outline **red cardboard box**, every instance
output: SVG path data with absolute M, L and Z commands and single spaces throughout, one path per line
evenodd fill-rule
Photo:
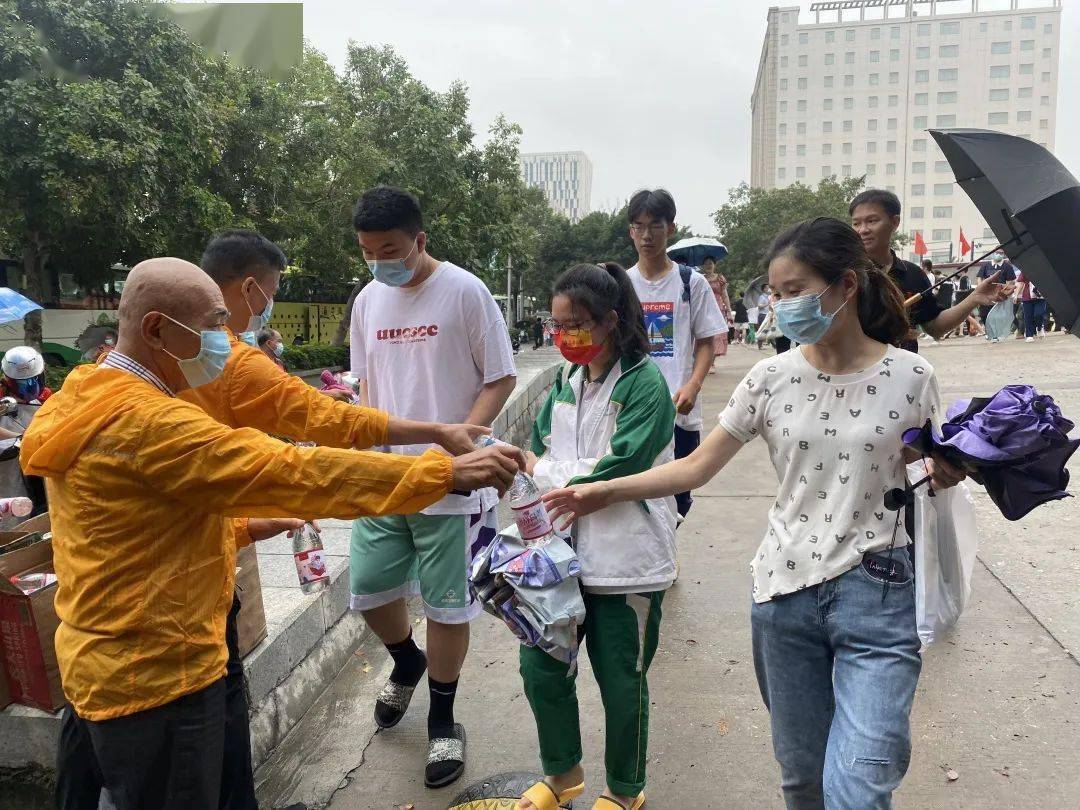
M 10 701 L 36 707 L 48 711 L 57 711 L 65 702 L 62 690 L 54 643 L 54 635 L 59 623 L 54 607 L 56 583 L 27 595 L 9 581 L 13 575 L 29 571 L 52 571 L 52 547 L 50 542 L 40 541 L 0 555 L 0 657 Z M 22 531 L 31 522 L 40 523 L 46 514 L 15 528 Z M 47 531 L 47 523 L 45 528 L 36 525 L 32 530 Z

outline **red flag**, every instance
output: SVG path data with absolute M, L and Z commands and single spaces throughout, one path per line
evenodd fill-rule
M 965 256 L 972 251 L 972 245 L 967 241 L 961 226 L 959 241 L 960 242 L 961 256 Z
M 915 231 L 914 253 L 917 255 L 924 256 L 929 252 L 925 242 L 924 241 L 920 231 Z

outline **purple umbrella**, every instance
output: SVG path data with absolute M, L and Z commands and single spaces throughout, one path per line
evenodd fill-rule
M 1005 517 L 1010 520 L 1018 520 L 1043 503 L 1068 497 L 1069 472 L 1064 466 L 1080 444 L 1080 440 L 1068 438 L 1074 426 L 1063 414 L 1052 398 L 1027 385 L 1009 385 L 991 397 L 957 401 L 950 407 L 939 436 L 928 421 L 923 427 L 905 431 L 903 438 L 906 445 L 926 456 L 937 452 L 947 461 L 965 470 L 973 480 L 982 485 Z

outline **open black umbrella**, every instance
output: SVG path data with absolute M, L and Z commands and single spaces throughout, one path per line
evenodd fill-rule
M 951 166 L 958 183 L 975 204 L 1008 255 L 1044 295 L 1060 321 L 1072 334 L 1080 336 L 1080 265 L 1077 261 L 1076 233 L 1080 223 L 1080 183 L 1047 149 L 1027 139 L 994 131 L 975 129 L 929 130 Z

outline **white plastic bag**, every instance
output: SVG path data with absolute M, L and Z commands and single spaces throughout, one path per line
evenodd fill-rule
M 966 484 L 962 483 L 955 487 L 929 495 L 927 484 L 916 489 L 914 532 L 915 556 L 915 587 L 917 630 L 925 648 L 956 623 L 970 599 L 972 575 L 977 552 L 977 529 L 972 496 Z M 916 462 L 908 466 L 908 479 L 913 482 L 921 480 L 926 474 L 922 462 Z

